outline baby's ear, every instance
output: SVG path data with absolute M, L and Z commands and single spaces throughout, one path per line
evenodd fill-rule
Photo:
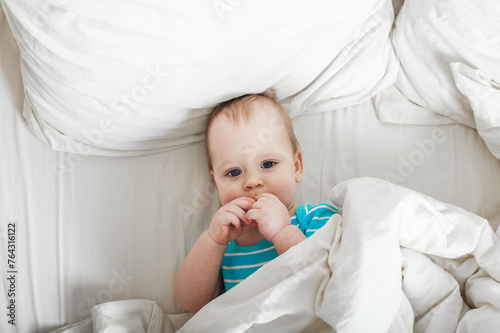
M 215 181 L 214 174 L 213 170 L 210 170 L 209 173 L 213 183 L 217 189 L 217 185 Z
M 303 175 L 303 165 L 302 154 L 301 150 L 297 150 L 294 155 L 295 176 L 296 183 L 300 183 L 302 179 Z

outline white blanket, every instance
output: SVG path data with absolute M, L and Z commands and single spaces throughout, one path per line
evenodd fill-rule
M 179 332 L 381 332 L 497 332 L 500 325 L 500 240 L 485 220 L 460 208 L 443 203 L 421 194 L 378 179 L 359 178 L 349 180 L 334 187 L 331 192 L 331 201 L 341 209 L 341 215 L 334 215 L 327 224 L 314 235 L 263 267 L 237 286 L 208 304 L 188 321 Z M 141 318 L 156 318 L 156 326 L 142 320 L 145 332 L 173 332 L 171 315 L 158 316 L 158 307 L 138 305 L 138 309 L 128 313 L 140 313 Z M 93 309 L 95 332 L 106 331 L 106 323 L 118 323 L 124 312 L 120 310 L 120 302 L 114 302 L 111 312 L 105 303 Z M 117 316 L 98 323 L 94 320 L 108 315 L 112 312 Z M 164 320 L 163 327 L 157 323 L 159 318 Z

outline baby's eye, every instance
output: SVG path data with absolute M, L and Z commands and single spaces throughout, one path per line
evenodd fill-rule
M 277 162 L 271 161 L 267 161 L 263 163 L 262 166 L 262 167 L 266 169 L 269 168 L 273 167 L 276 163 Z
M 233 169 L 229 171 L 226 175 L 231 177 L 235 177 L 241 174 L 241 170 L 237 169 Z

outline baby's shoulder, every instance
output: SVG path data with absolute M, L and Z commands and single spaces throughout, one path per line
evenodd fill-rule
M 329 219 L 333 214 L 337 214 L 339 213 L 338 209 L 334 208 L 331 204 L 322 203 L 317 205 L 301 205 L 297 208 L 295 217 L 297 225 L 308 225 L 312 220 L 325 219 Z
M 340 211 L 331 205 L 326 203 L 320 203 L 322 204 L 314 205 L 309 204 L 305 205 L 302 205 L 298 206 L 296 213 L 297 217 L 299 218 L 309 216 L 330 216 L 336 213 L 340 213 L 338 212 Z

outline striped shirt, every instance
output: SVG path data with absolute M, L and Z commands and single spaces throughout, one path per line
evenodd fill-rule
M 230 242 L 222 260 L 221 270 L 226 291 L 230 289 L 246 278 L 265 264 L 279 256 L 272 242 L 265 239 L 251 246 L 240 246 L 234 241 Z M 333 214 L 338 213 L 338 210 L 327 204 L 321 204 L 316 206 L 312 205 L 298 205 L 296 213 L 291 219 L 291 224 L 299 227 L 306 237 L 310 237 L 312 235 L 326 223 Z

